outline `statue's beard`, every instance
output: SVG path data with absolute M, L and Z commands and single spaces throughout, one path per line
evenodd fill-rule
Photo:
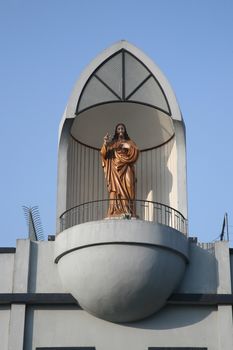
M 124 133 L 119 133 L 118 138 L 120 139 L 124 139 Z

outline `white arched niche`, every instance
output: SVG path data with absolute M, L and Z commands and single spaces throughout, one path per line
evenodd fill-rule
M 164 204 L 177 210 L 187 219 L 186 166 L 185 141 L 185 127 L 175 95 L 169 83 L 158 67 L 139 49 L 125 41 L 120 41 L 106 50 L 94 59 L 84 71 L 75 86 L 60 124 L 59 137 L 57 217 L 58 231 L 59 231 L 59 219 L 62 213 L 71 208 L 83 203 L 108 198 L 99 152 L 104 136 L 107 132 L 113 135 L 115 125 L 122 122 L 126 125 L 129 136 L 138 146 L 141 152 L 136 168 L 137 180 L 137 199 L 150 200 Z M 146 218 L 151 219 L 149 211 Z

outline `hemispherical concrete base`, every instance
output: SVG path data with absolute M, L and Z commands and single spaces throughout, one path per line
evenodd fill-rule
M 60 276 L 66 291 L 71 293 L 77 300 L 82 308 L 96 316 L 114 322 L 127 322 L 139 320 L 148 316 L 160 309 L 177 286 L 184 273 L 187 260 L 187 253 L 188 243 L 186 237 L 177 231 L 166 226 L 135 220 L 130 221 L 122 220 L 108 220 L 79 225 L 71 228 L 58 235 L 56 239 L 56 260 Z

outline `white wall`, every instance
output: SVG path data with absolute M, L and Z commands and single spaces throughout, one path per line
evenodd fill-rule
M 1 253 L 0 256 L 0 272 L 1 270 L 0 277 L 0 293 L 11 293 L 12 291 L 13 285 L 12 287 L 13 281 L 14 261 L 15 254 L 13 253 Z
M 62 293 L 63 289 L 58 275 L 57 266 L 54 262 L 54 242 L 50 241 L 50 242 L 43 241 L 45 242 L 31 242 L 30 253 L 30 266 L 29 275 L 28 292 L 33 293 Z
M 0 306 L 0 346 L 1 350 L 7 350 L 8 348 L 8 337 L 9 331 L 10 313 L 10 307 L 6 306 Z
M 115 324 L 98 319 L 86 313 L 85 311 L 68 308 L 62 308 L 58 309 L 54 308 L 47 309 L 43 308 L 30 308 L 27 318 L 26 328 L 27 332 L 25 346 L 25 350 L 33 350 L 37 347 L 73 346 L 95 346 L 97 350 L 127 350 L 131 349 L 138 350 L 146 350 L 149 346 L 178 347 L 206 347 L 210 350 L 220 350 L 219 345 L 218 318 L 217 309 L 213 307 L 182 307 L 168 306 L 154 316 L 143 321 L 130 324 Z

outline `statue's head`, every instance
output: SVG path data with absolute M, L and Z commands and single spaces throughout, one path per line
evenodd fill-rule
M 127 132 L 126 127 L 123 123 L 118 123 L 120 124 L 117 124 L 115 128 L 115 132 L 112 140 L 117 140 L 118 138 L 122 138 L 126 140 L 129 140 L 130 139 Z

